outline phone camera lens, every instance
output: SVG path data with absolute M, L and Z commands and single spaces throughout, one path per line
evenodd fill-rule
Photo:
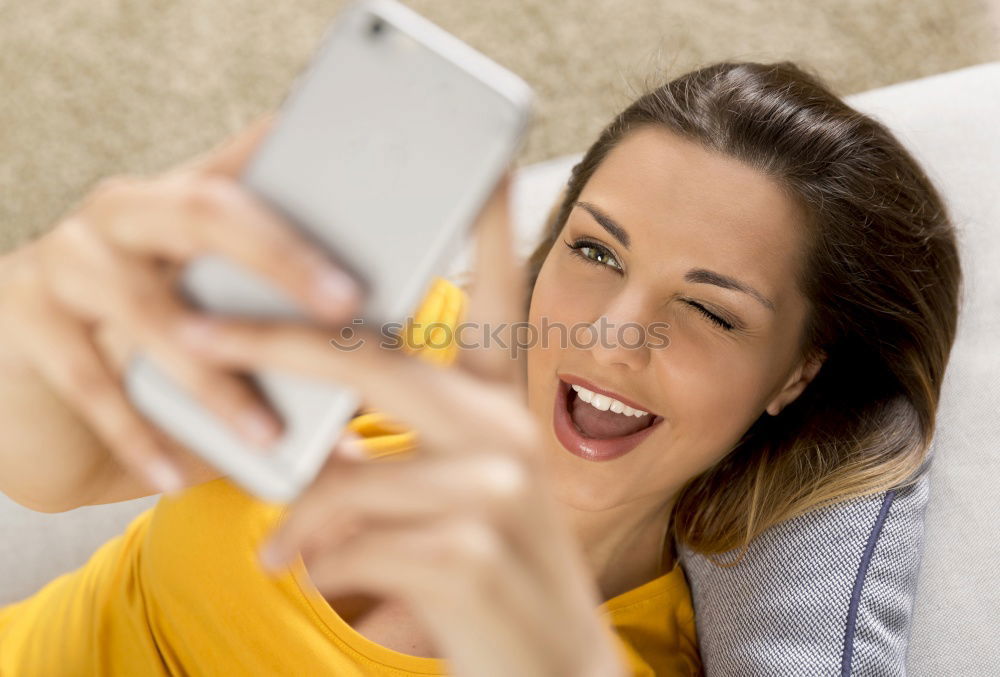
M 369 33 L 371 37 L 376 37 L 383 33 L 385 27 L 383 19 L 378 18 L 373 18 L 369 26 Z

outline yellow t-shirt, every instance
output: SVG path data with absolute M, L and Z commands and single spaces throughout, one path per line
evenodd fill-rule
M 371 642 L 340 618 L 313 585 L 300 557 L 283 575 L 271 576 L 260 568 L 255 552 L 282 516 L 283 506 L 255 499 L 225 477 L 194 486 L 175 497 L 161 497 L 155 506 L 138 515 L 119 536 L 102 545 L 82 568 L 58 577 L 28 599 L 0 608 L 0 675 L 22 677 L 70 675 L 259 675 L 264 676 L 445 675 L 445 660 L 407 655 Z M 692 605 L 683 570 L 677 565 L 672 571 L 601 604 L 602 616 L 636 676 L 702 675 Z M 414 444 L 414 432 L 400 427 L 379 412 L 365 411 L 349 422 L 370 455 L 381 456 L 409 450 Z M 462 314 L 466 298 L 461 288 L 437 277 L 413 319 L 418 323 L 443 322 L 454 328 Z M 414 353 L 445 365 L 453 360 L 456 350 L 441 327 L 429 335 L 409 329 Z

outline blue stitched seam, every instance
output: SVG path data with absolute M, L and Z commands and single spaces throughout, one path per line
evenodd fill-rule
M 865 550 L 859 566 L 854 583 L 846 628 L 841 671 L 841 677 L 850 677 L 856 627 L 857 614 L 863 587 L 872 556 L 887 515 L 896 493 L 895 488 L 886 492 L 880 511 L 869 535 Z

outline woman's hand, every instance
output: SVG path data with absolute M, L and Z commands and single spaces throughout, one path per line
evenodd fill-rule
M 545 467 L 540 429 L 526 405 L 520 371 L 504 348 L 461 350 L 455 367 L 443 367 L 402 352 L 381 347 L 372 328 L 359 348 L 348 353 L 332 347 L 330 333 L 302 326 L 217 321 L 192 325 L 186 336 L 192 348 L 221 367 L 269 367 L 351 384 L 374 406 L 416 430 L 421 443 L 416 453 L 386 462 L 364 459 L 350 441 L 342 441 L 310 487 L 290 508 L 286 519 L 274 533 L 264 557 L 271 569 L 285 565 L 300 550 L 316 587 L 327 596 L 358 591 L 407 601 L 448 660 L 453 674 L 471 677 L 624 675 L 609 629 L 598 615 L 599 596 L 577 544 L 553 497 Z M 512 248 L 507 202 L 509 178 L 504 179 L 483 211 L 478 222 L 477 277 L 466 321 L 477 323 L 511 323 L 520 319 L 524 285 Z
M 163 175 L 151 178 L 115 177 L 101 182 L 73 211 L 44 236 L 4 257 L 0 269 L 0 313 L 4 326 L 0 354 L 9 373 L 36 373 L 70 408 L 78 413 L 123 469 L 138 476 L 154 490 L 176 490 L 184 483 L 178 458 L 163 435 L 133 408 L 117 373 L 133 349 L 142 349 L 249 442 L 264 445 L 279 434 L 281 423 L 247 381 L 192 356 L 175 338 L 178 324 L 197 315 L 174 289 L 181 266 L 201 254 L 223 255 L 272 281 L 318 320 L 341 321 L 354 315 L 358 306 L 352 281 L 237 182 L 238 174 L 269 127 L 271 118 L 264 118 L 213 152 Z M 98 466 L 107 459 L 79 460 L 80 466 Z

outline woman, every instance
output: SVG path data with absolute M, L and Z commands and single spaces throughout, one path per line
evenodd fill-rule
M 744 547 L 766 528 L 824 503 L 883 490 L 910 479 L 925 457 L 957 318 L 960 272 L 953 231 L 939 195 L 913 159 L 883 126 L 854 111 L 792 64 L 720 63 L 679 77 L 639 98 L 612 121 L 577 165 L 525 272 L 513 265 L 504 181 L 480 216 L 476 280 L 469 296 L 438 279 L 414 319 L 443 322 L 403 352 L 380 346 L 374 333 L 354 352 L 332 349 L 330 335 L 358 307 L 353 287 L 232 181 L 267 124 L 207 157 L 157 179 L 105 183 L 49 234 L 3 259 L 3 423 L 11 441 L 1 453 L 3 490 L 27 506 L 51 512 L 173 489 L 81 568 L 0 613 L 0 670 L 14 674 L 104 673 L 393 674 L 530 675 L 701 674 L 691 603 L 674 542 L 711 554 Z M 288 508 L 259 503 L 147 426 L 128 406 L 114 372 L 136 344 L 150 350 L 248 439 L 266 444 L 280 426 L 236 373 L 263 366 L 353 383 L 376 410 L 360 414 L 310 489 Z M 201 319 L 176 299 L 167 284 L 181 263 L 206 250 L 230 255 L 284 287 L 327 328 Z M 458 333 L 432 347 L 442 331 L 526 320 L 549 339 L 531 342 L 516 363 L 508 345 L 457 350 Z

